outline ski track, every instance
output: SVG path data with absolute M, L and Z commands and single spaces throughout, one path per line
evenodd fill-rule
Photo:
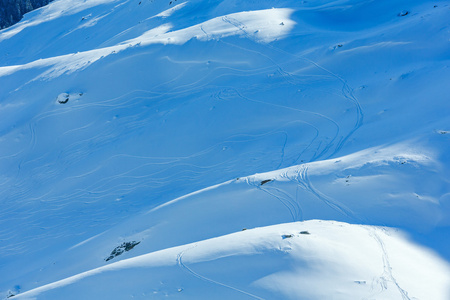
M 299 57 L 303 60 L 308 62 L 312 64 L 318 68 L 328 73 L 342 82 L 343 86 L 342 90 L 344 97 L 354 103 L 357 109 L 357 120 L 354 128 L 344 137 L 340 140 L 335 149 L 328 157 L 329 158 L 336 154 L 342 147 L 343 145 L 348 139 L 362 124 L 363 115 L 361 107 L 358 101 L 354 95 L 352 89 L 348 85 L 346 81 L 336 74 L 323 67 L 317 63 L 309 59 L 303 57 Z M 244 33 L 244 34 L 250 41 L 253 38 L 245 31 L 246 25 L 230 17 L 223 17 L 222 20 L 234 26 Z M 316 156 L 311 159 L 311 161 L 317 160 L 323 156 L 333 145 L 334 142 L 338 136 L 340 128 L 338 124 L 334 121 L 329 119 L 334 122 L 338 129 L 336 134 L 333 138 L 323 150 Z M 271 58 L 265 55 L 260 52 L 256 52 L 259 54 L 269 59 L 273 63 L 278 66 L 279 71 L 290 84 L 296 85 L 286 78 L 286 74 L 289 74 L 289 77 L 293 77 L 289 73 L 285 71 Z M 262 44 L 266 47 L 287 55 L 297 57 L 297 56 L 286 51 L 280 49 L 269 44 Z M 330 118 L 320 115 L 328 119 Z
M 284 161 L 285 151 L 286 146 L 288 138 L 288 134 L 285 132 L 283 132 L 285 136 L 285 138 L 281 151 L 281 155 L 280 162 L 276 168 L 276 169 L 280 169 Z
M 364 115 L 362 108 L 358 99 L 354 96 L 353 89 L 348 85 L 347 81 L 337 74 L 322 66 L 312 60 L 305 57 L 300 57 L 287 51 L 281 49 L 274 46 L 270 44 L 262 44 L 266 47 L 277 51 L 286 55 L 296 57 L 313 65 L 329 74 L 340 81 L 342 84 L 342 93 L 345 98 L 355 105 L 356 111 L 356 119 L 354 127 L 342 138 L 335 148 L 333 152 L 326 157 L 329 158 L 337 154 L 341 149 L 345 143 L 354 133 L 357 130 L 362 126 Z M 227 21 L 231 24 L 243 31 L 251 41 L 251 37 L 244 31 L 245 25 L 237 21 L 234 23 Z M 279 66 L 279 70 L 284 74 L 290 74 L 285 71 Z M 318 155 L 320 156 L 315 158 L 316 159 L 322 156 Z
M 302 150 L 297 157 L 293 162 L 291 165 L 295 165 L 297 164 L 299 160 L 303 163 L 303 160 L 300 160 L 303 155 L 308 149 L 312 147 L 313 143 L 316 141 L 319 136 L 320 131 L 315 127 L 314 127 L 316 131 L 316 135 L 315 136 L 307 146 Z M 311 157 L 316 157 L 315 156 L 317 152 L 315 151 L 313 156 Z M 310 161 L 314 160 L 311 158 Z
M 309 192 L 328 206 L 334 210 L 338 212 L 348 219 L 357 222 L 362 223 L 362 220 L 352 211 L 343 204 L 325 195 L 316 189 L 312 184 L 308 176 L 308 167 L 305 165 L 301 165 L 297 170 L 297 175 L 293 178 L 286 177 L 292 181 L 296 182 L 301 188 Z
M 254 299 L 264 300 L 264 298 L 259 297 L 255 295 L 232 286 L 216 281 L 212 279 L 199 274 L 183 263 L 182 259 L 184 254 L 188 251 L 196 247 L 196 245 L 193 246 L 193 247 L 183 251 L 178 254 L 177 259 L 177 263 L 180 268 L 186 271 L 193 276 L 201 280 L 220 286 L 233 290 L 237 292 L 248 296 Z
M 319 159 L 322 156 L 332 147 L 334 142 L 338 136 L 340 131 L 340 127 L 338 123 L 332 119 L 322 114 L 315 112 L 307 111 L 299 109 L 292 107 L 271 103 L 266 102 L 249 98 L 244 96 L 238 91 L 236 91 L 241 98 L 245 100 L 261 104 L 269 105 L 275 107 L 286 109 L 294 111 L 301 113 L 313 115 L 326 120 L 330 122 L 334 125 L 335 129 L 335 133 L 330 142 L 328 142 L 322 151 L 317 156 L 317 152 L 320 148 L 321 143 L 320 142 L 315 154 L 310 161 L 314 161 Z M 314 125 L 313 125 L 318 131 L 319 134 L 320 130 Z M 317 123 L 322 124 L 322 121 Z M 300 118 L 299 121 L 303 121 Z M 324 138 L 328 138 L 326 135 Z
M 295 210 L 295 206 L 289 201 L 276 195 L 270 192 L 269 190 L 262 187 L 259 184 L 255 183 L 253 185 L 262 191 L 275 198 L 287 208 L 291 216 L 292 221 L 296 221 L 296 216 L 297 214 Z
M 361 127 L 363 123 L 364 115 L 362 108 L 358 99 L 354 95 L 353 90 L 347 83 L 347 81 L 340 76 L 315 62 L 306 58 L 302 58 L 307 61 L 308 61 L 320 69 L 321 69 L 330 74 L 334 77 L 341 81 L 342 85 L 342 93 L 344 97 L 355 105 L 356 111 L 356 119 L 354 127 L 348 132 L 338 144 L 333 152 L 326 158 L 330 158 L 338 153 L 349 138 Z
M 247 185 L 248 185 L 256 188 L 276 199 L 288 210 L 293 223 L 294 222 L 303 220 L 303 212 L 299 201 L 297 195 L 295 199 L 294 199 L 288 194 L 282 190 L 278 188 L 274 187 L 267 187 L 261 186 L 260 182 L 255 180 L 251 180 L 247 177 L 245 178 Z M 275 194 L 278 193 L 279 195 Z
M 241 97 L 246 100 L 251 101 L 262 104 L 271 105 L 277 107 L 299 111 L 300 112 L 312 114 L 327 120 L 333 123 L 336 128 L 336 132 L 329 142 L 326 145 L 322 151 L 316 151 L 316 155 L 312 157 L 310 161 L 316 161 L 322 157 L 334 146 L 336 139 L 338 139 L 341 129 L 338 123 L 332 119 L 324 115 L 317 112 L 307 111 L 274 103 L 270 103 L 254 99 L 250 99 L 244 96 L 238 92 Z M 227 42 L 221 41 L 223 43 L 243 50 L 248 52 L 252 52 L 256 54 L 264 57 L 271 61 L 276 67 L 277 65 L 278 70 L 283 76 L 285 80 L 293 85 L 298 85 L 297 83 L 293 83 L 287 79 L 285 74 L 290 74 L 286 71 L 270 57 L 260 52 L 244 48 Z M 345 137 L 341 138 L 335 149 L 328 157 L 335 155 L 342 147 L 344 142 L 360 127 L 362 123 L 362 118 L 355 130 L 354 127 Z M 284 54 L 288 54 L 291 56 L 298 57 L 295 55 L 290 53 L 274 47 L 270 45 L 264 45 L 265 47 L 276 50 Z M 335 74 L 322 67 L 320 68 L 330 74 L 332 77 L 337 78 L 342 82 L 341 78 Z M 301 58 L 303 60 L 308 62 L 313 63 L 313 62 L 307 59 Z M 344 94 L 344 98 L 348 99 L 348 95 Z M 319 64 L 314 63 L 315 64 L 319 69 Z
M 395 285 L 403 300 L 410 300 L 412 299 L 408 296 L 408 292 L 402 289 L 395 278 L 392 273 L 392 269 L 387 251 L 384 242 L 378 234 L 376 228 L 363 227 L 369 231 L 369 235 L 373 238 L 378 245 L 382 254 L 383 266 L 383 272 L 378 279 L 373 282 L 372 287 L 374 283 L 375 285 L 379 284 L 381 288 L 381 292 L 380 293 L 388 288 L 387 283 L 391 282 Z
M 280 199 L 284 197 L 285 200 L 293 210 L 292 209 L 293 218 L 293 222 L 300 221 L 302 220 L 302 210 L 297 195 L 296 195 L 295 199 L 281 189 L 274 187 L 268 187 L 266 188 L 262 187 L 260 188 L 271 194 L 275 197 Z M 282 195 L 283 196 L 276 196 L 274 192 L 269 192 L 272 190 Z

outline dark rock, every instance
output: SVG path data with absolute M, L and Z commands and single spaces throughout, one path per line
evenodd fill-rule
M 288 238 L 292 238 L 294 236 L 291 234 L 285 234 L 287 235 L 282 235 L 283 240 L 284 239 Z
M 271 181 L 272 181 L 272 179 L 269 179 L 261 181 L 260 185 L 263 185 Z
M 69 101 L 69 97 L 67 96 L 66 98 L 60 99 L 57 101 L 61 104 L 64 104 L 68 102 Z
M 300 234 L 304 234 L 308 235 L 311 234 L 307 231 L 301 231 Z
M 108 261 L 124 253 L 125 252 L 129 251 L 141 242 L 132 241 L 130 242 L 125 242 L 121 244 L 121 245 L 117 247 L 111 252 L 110 256 L 105 259 L 105 261 Z
M 33 10 L 39 8 L 48 4 L 51 0 L 0 0 L 0 29 L 2 29 L 13 25 L 21 20 L 24 14 Z

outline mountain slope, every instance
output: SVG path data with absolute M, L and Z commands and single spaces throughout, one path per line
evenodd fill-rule
M 449 55 L 449 2 L 397 1 L 208 1 L 60 0 L 26 15 L 23 21 L 0 32 L 0 140 L 1 204 L 0 219 L 0 265 L 2 276 L 0 289 L 5 294 L 25 291 L 126 258 L 226 235 L 248 228 L 315 219 L 402 228 L 412 240 L 439 253 L 446 260 L 439 276 L 445 281 L 450 254 L 447 240 L 450 210 L 448 101 Z M 104 262 L 114 248 L 132 240 L 141 243 L 112 261 Z M 446 298 L 444 284 L 435 292 Z

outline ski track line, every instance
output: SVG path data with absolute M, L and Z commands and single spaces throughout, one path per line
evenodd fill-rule
M 273 106 L 311 114 L 325 119 L 333 123 L 336 127 L 336 133 L 332 139 L 327 145 L 326 149 L 322 151 L 315 157 L 311 161 L 317 160 L 325 154 L 334 144 L 339 135 L 340 127 L 338 123 L 332 119 L 324 115 L 317 112 L 308 111 L 286 106 L 278 104 L 270 103 L 258 100 L 248 98 L 242 95 L 238 92 L 240 97 L 246 100 L 262 104 L 271 105 Z M 221 41 L 222 43 L 227 44 L 233 47 L 249 52 L 251 52 L 264 57 L 271 61 L 284 74 L 289 73 L 282 69 L 282 67 L 271 58 L 264 54 L 260 52 L 247 49 L 238 46 L 227 42 Z M 277 48 L 272 48 L 285 54 L 288 53 L 289 55 L 299 58 L 294 55 Z M 330 156 L 334 155 L 338 151 L 334 151 Z M 298 85 L 293 83 L 288 80 L 285 80 L 294 85 Z M 266 45 L 266 47 L 270 49 L 270 47 Z
M 299 57 L 299 58 L 312 64 L 318 68 L 328 73 L 337 79 L 343 84 L 342 89 L 342 93 L 345 98 L 355 105 L 357 117 L 356 115 L 356 121 L 354 126 L 343 138 L 338 144 L 335 149 L 327 158 L 334 156 L 337 152 L 341 150 L 346 141 L 362 126 L 364 115 L 362 108 L 358 99 L 354 96 L 353 89 L 348 85 L 347 81 L 337 74 L 329 70 L 315 62 L 307 58 L 303 57 Z M 280 51 L 293 56 L 298 57 L 297 55 L 292 54 L 288 52 L 272 46 L 268 46 Z
M 379 283 L 383 291 L 387 289 L 387 282 L 390 281 L 395 284 L 403 300 L 410 300 L 412 299 L 408 296 L 408 292 L 402 289 L 395 278 L 392 273 L 392 269 L 387 251 L 383 241 L 376 231 L 377 229 L 363 227 L 369 231 L 369 234 L 375 241 L 379 246 L 382 254 L 383 266 L 384 270 L 382 274 L 379 278 L 380 282 Z
M 264 300 L 264 298 L 262 298 L 250 293 L 231 286 L 214 280 L 201 275 L 197 273 L 183 263 L 182 258 L 185 253 L 186 252 L 196 247 L 198 245 L 194 245 L 193 247 L 188 249 L 181 252 L 177 255 L 177 261 L 178 265 L 181 269 L 185 270 L 189 273 L 195 277 L 204 281 L 212 283 L 235 291 L 248 296 L 255 299 Z
M 293 222 L 295 222 L 303 219 L 303 212 L 298 202 L 293 199 L 286 193 L 280 189 L 271 187 L 272 188 L 265 188 L 261 186 L 259 182 L 252 180 L 251 182 L 248 177 L 245 178 L 247 185 L 255 187 L 278 200 L 282 204 L 287 208 L 291 217 Z M 285 196 L 278 196 L 273 192 L 268 189 L 271 189 L 279 193 Z
M 267 187 L 266 190 L 268 190 L 270 189 L 275 191 L 285 196 L 280 196 L 280 198 L 283 197 L 294 209 L 295 213 L 295 217 L 293 220 L 294 222 L 299 221 L 302 219 L 302 214 L 303 216 L 302 210 L 297 200 L 298 198 L 296 193 L 295 201 L 293 197 L 292 197 L 287 193 L 281 189 L 274 187 Z M 273 195 L 275 196 L 274 192 Z
M 180 159 L 176 160 L 167 162 L 150 162 L 141 164 L 135 168 L 124 171 L 118 174 L 113 175 L 103 178 L 99 181 L 92 185 L 92 187 L 100 188 L 100 186 L 109 184 L 113 180 L 121 178 L 155 178 L 153 177 L 160 174 L 167 173 L 171 169 L 180 167 L 181 166 L 186 166 L 191 168 L 182 172 L 188 171 L 193 172 L 193 169 L 208 171 L 217 166 L 225 165 L 229 160 L 225 161 L 212 165 L 204 166 L 200 166 L 192 163 L 184 162 Z M 161 169 L 148 174 L 142 175 L 132 175 L 133 172 L 144 169 L 149 166 L 153 166 L 154 165 L 167 165 L 167 168 Z M 202 172 L 196 172 L 200 174 L 204 172 Z M 172 173 L 170 177 L 174 177 Z
M 315 136 L 308 145 L 304 148 L 302 152 L 299 153 L 299 154 L 292 164 L 292 165 L 296 165 L 305 152 L 311 147 L 312 147 L 313 143 L 316 141 L 319 136 L 320 130 L 319 132 L 318 128 L 313 126 L 316 131 L 316 135 Z M 313 156 L 313 157 L 315 156 L 317 152 L 315 152 Z M 309 160 L 312 161 L 312 158 Z M 304 160 L 300 161 L 303 162 L 303 161 Z
M 326 72 L 340 81 L 343 85 L 342 89 L 342 93 L 344 97 L 355 105 L 357 111 L 357 115 L 356 120 L 354 127 L 338 144 L 335 149 L 328 157 L 329 158 L 336 154 L 343 146 L 348 139 L 353 135 L 356 130 L 360 128 L 363 122 L 364 114 L 362 109 L 360 103 L 353 93 L 353 89 L 347 84 L 347 81 L 337 74 L 329 70 L 308 58 L 299 56 L 286 51 L 276 47 L 269 44 L 261 44 L 270 49 L 275 50 L 280 53 L 286 54 L 308 62 L 312 64 L 318 68 Z M 224 17 L 222 20 L 234 26 L 243 32 L 246 37 L 250 40 L 252 40 L 251 36 L 245 31 L 245 24 L 242 23 L 236 20 L 231 21 L 232 18 L 228 17 Z M 290 74 L 285 71 L 276 63 L 272 59 L 261 53 L 258 53 L 268 58 L 279 67 L 283 74 Z
M 297 203 L 298 203 L 299 213 L 298 218 L 299 216 L 299 221 L 304 221 L 304 215 L 302 207 L 300 204 L 299 195 L 298 196 L 299 187 L 297 184 L 296 189 L 296 194 L 295 198 Z
M 297 171 L 297 175 L 290 180 L 292 180 L 298 183 L 301 188 L 312 193 L 315 197 L 323 202 L 328 206 L 334 210 L 340 213 L 344 216 L 352 220 L 357 221 L 361 223 L 362 220 L 354 214 L 355 213 L 341 203 L 325 195 L 316 189 L 312 184 L 309 178 L 308 173 L 308 167 L 305 165 L 301 165 Z
M 260 190 L 275 198 L 285 206 L 288 210 L 291 216 L 293 222 L 295 222 L 297 213 L 295 210 L 295 207 L 288 201 L 284 201 L 279 197 L 272 193 L 266 189 L 256 184 L 253 186 L 255 186 Z
M 308 122 L 301 120 L 296 120 L 285 124 L 285 125 L 290 124 L 294 122 L 298 122 L 309 126 L 313 128 L 316 133 L 314 137 L 306 147 L 302 151 L 293 162 L 292 165 L 295 165 L 302 156 L 313 144 L 319 137 L 320 132 L 319 128 Z M 232 87 L 228 88 L 234 91 L 241 98 L 249 101 L 256 102 L 269 105 L 274 105 L 270 103 L 260 102 L 247 98 L 240 93 L 239 91 Z M 279 169 L 284 161 L 284 149 L 286 148 L 287 140 L 286 140 L 283 146 L 281 162 L 276 169 Z M 228 89 L 224 89 L 218 93 L 214 95 L 215 98 L 226 101 L 227 99 L 221 97 L 220 94 L 223 90 L 224 91 Z M 249 135 L 252 136 L 264 136 L 273 133 L 277 133 L 273 130 L 265 134 L 257 135 Z M 311 162 L 317 155 L 317 149 L 313 156 L 310 160 Z M 282 108 L 286 108 L 296 110 L 295 108 L 284 107 Z M 309 113 L 306 111 L 299 110 L 300 112 Z M 320 141 L 318 148 L 320 148 L 321 143 Z M 281 126 L 280 129 L 284 127 L 285 126 Z M 285 134 L 287 132 L 282 132 Z M 233 136 L 239 136 L 235 135 Z
M 287 144 L 288 138 L 288 134 L 285 132 L 282 133 L 285 135 L 285 139 L 281 150 L 281 155 L 280 162 L 276 168 L 276 169 L 280 169 L 284 161 L 285 153 L 285 149 Z
M 337 137 L 340 131 L 340 127 L 338 123 L 332 119 L 322 114 L 315 112 L 308 111 L 295 108 L 283 105 L 272 103 L 266 102 L 259 100 L 251 99 L 242 95 L 237 89 L 236 92 L 240 98 L 241 97 L 244 100 L 261 104 L 263 104 L 295 111 L 307 114 L 311 114 L 315 116 L 317 116 L 331 122 L 336 128 L 336 133 L 332 140 L 329 144 L 333 145 L 332 144 Z M 298 121 L 302 122 L 304 121 L 300 120 Z
M 327 153 L 327 151 L 331 149 L 334 144 L 334 138 L 332 141 L 327 143 L 325 140 L 325 142 L 326 144 L 322 150 L 323 151 L 318 152 L 320 149 L 321 144 L 322 146 L 322 142 L 321 140 L 313 156 L 310 160 L 311 161 L 316 161 L 320 158 Z

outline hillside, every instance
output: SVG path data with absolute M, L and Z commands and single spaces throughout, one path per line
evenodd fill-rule
M 148 298 L 211 299 L 450 299 L 450 122 L 449 82 L 450 1 L 392 1 L 320 0 L 316 1 L 158 0 L 57 0 L 26 15 L 20 23 L 0 31 L 0 214 L 0 296 L 21 299 L 104 299 Z

